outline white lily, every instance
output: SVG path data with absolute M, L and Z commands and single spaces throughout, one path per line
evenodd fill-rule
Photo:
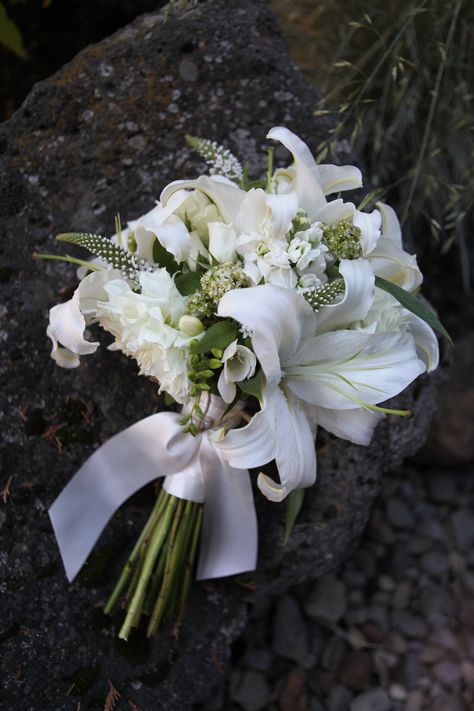
M 346 294 L 338 305 L 323 308 L 316 315 L 302 297 L 291 291 L 268 285 L 231 291 L 224 296 L 218 307 L 218 315 L 233 318 L 252 334 L 252 346 L 266 378 L 262 394 L 262 408 L 247 426 L 230 432 L 218 445 L 232 466 L 257 467 L 275 458 L 279 470 L 280 484 L 260 473 L 257 485 L 270 500 L 281 501 L 292 489 L 310 486 L 316 478 L 313 419 L 322 420 L 339 435 L 360 443 L 367 444 L 378 417 L 356 417 L 353 411 L 384 412 L 378 404 L 398 394 L 424 370 L 426 366 L 418 359 L 412 335 L 405 333 L 369 334 L 347 329 L 316 334 L 319 327 L 327 328 L 369 308 L 366 296 L 366 267 L 362 259 L 343 262 L 341 272 L 346 280 Z
M 94 271 L 83 279 L 69 301 L 54 306 L 50 311 L 50 320 L 46 332 L 53 345 L 51 356 L 60 367 L 69 368 L 79 367 L 80 361 L 79 356 L 91 354 L 97 350 L 99 343 L 87 341 L 84 337 L 86 322 L 85 316 L 94 317 L 98 301 L 107 297 L 104 286 L 110 281 L 122 277 L 121 271 L 112 269 L 104 269 L 100 271 Z
M 395 284 L 408 291 L 412 292 L 420 286 L 423 280 L 422 274 L 418 267 L 416 256 L 410 254 L 403 250 L 402 246 L 400 225 L 395 212 L 390 206 L 380 202 L 376 204 L 382 216 L 382 235 L 373 251 L 369 253 L 367 257 L 372 264 L 375 274 Z
M 217 386 L 222 399 L 227 403 L 231 403 L 235 399 L 236 393 L 236 383 L 241 382 L 250 378 L 255 374 L 256 364 L 256 355 L 248 348 L 240 344 L 235 340 L 223 351 L 222 361 L 224 365 L 219 378 Z
M 267 135 L 268 138 L 281 142 L 292 154 L 294 159 L 294 168 L 284 170 L 286 178 L 285 192 L 294 190 L 298 196 L 300 208 L 304 209 L 312 221 L 317 220 L 317 210 L 327 203 L 325 196 L 332 193 L 359 188 L 362 186 L 362 176 L 360 170 L 353 166 L 342 166 L 317 164 L 308 146 L 297 136 L 285 127 L 278 126 L 271 129 Z

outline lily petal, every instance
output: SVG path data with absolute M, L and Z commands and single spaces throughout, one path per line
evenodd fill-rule
M 420 286 L 423 280 L 423 276 L 418 267 L 416 256 L 406 252 L 393 240 L 383 236 L 379 239 L 375 250 L 368 255 L 367 259 L 371 264 L 376 275 L 381 277 L 396 284 L 407 291 L 411 292 Z
M 313 405 L 337 410 L 376 405 L 387 400 L 403 391 L 415 378 L 426 370 L 425 364 L 418 358 L 413 337 L 407 333 L 379 333 L 371 334 L 350 330 L 341 330 L 320 335 L 308 340 L 288 364 L 284 364 L 285 385 L 298 397 Z
M 319 425 L 329 432 L 343 439 L 362 445 L 369 445 L 375 428 L 379 421 L 385 417 L 384 413 L 369 411 L 362 408 L 356 408 L 349 410 L 336 410 L 319 407 L 317 409 L 317 419 Z
M 285 395 L 279 387 L 268 387 L 264 389 L 264 403 L 275 434 L 275 458 L 281 483 L 276 482 L 267 475 L 260 473 L 257 480 L 258 487 L 269 500 L 277 502 L 282 501 L 293 489 L 309 487 L 316 481 L 316 458 L 313 433 L 305 412 L 298 400 L 289 394 Z
M 362 248 L 363 254 L 365 256 L 374 250 L 381 235 L 381 216 L 379 211 L 375 210 L 370 213 L 366 213 L 356 210 L 353 220 L 353 224 L 361 230 L 361 236 L 360 240 Z
M 362 174 L 359 168 L 349 165 L 340 166 L 329 164 L 318 164 L 319 181 L 325 195 L 347 190 L 354 190 L 362 187 Z
M 289 192 L 284 194 L 266 194 L 266 200 L 267 204 L 271 208 L 272 214 L 272 233 L 274 238 L 278 240 L 283 239 L 290 229 L 293 220 L 298 209 L 298 196 L 296 192 Z
M 392 207 L 382 202 L 377 202 L 376 205 L 381 214 L 382 222 L 381 226 L 382 236 L 387 238 L 394 242 L 398 247 L 402 248 L 402 236 L 401 227 L 397 216 Z
M 320 172 L 312 154 L 308 146 L 297 136 L 286 128 L 279 126 L 271 129 L 267 135 L 267 138 L 281 142 L 293 155 L 296 170 L 295 174 L 294 189 L 298 195 L 299 201 L 299 206 L 304 209 L 310 218 L 314 219 L 318 209 L 327 202 L 320 182 Z
M 315 331 L 315 314 L 305 299 L 295 292 L 281 287 L 266 284 L 254 287 L 233 290 L 226 293 L 219 303 L 217 312 L 219 316 L 233 318 L 252 332 L 252 343 L 254 351 L 269 383 L 278 383 L 281 378 L 280 358 L 283 363 L 297 348 L 301 338 L 305 335 L 312 335 Z
M 250 424 L 238 429 L 230 429 L 224 438 L 219 441 L 215 441 L 215 445 L 222 453 L 224 457 L 232 467 L 244 469 L 260 467 L 274 459 L 275 455 L 275 435 L 269 410 L 264 407 L 251 418 Z
M 336 303 L 321 307 L 317 314 L 318 333 L 346 326 L 354 321 L 365 319 L 373 301 L 375 278 L 371 264 L 363 258 L 355 260 L 341 259 L 339 267 L 339 271 L 345 281 L 346 288 L 342 299 Z
M 223 179 L 219 176 L 201 176 L 194 180 L 178 180 L 171 183 L 163 190 L 160 197 L 160 201 L 165 205 L 175 192 L 182 189 L 195 189 L 200 190 L 210 198 L 216 205 L 224 219 L 228 223 L 234 223 L 236 219 L 241 205 L 247 193 L 230 181 Z
M 424 320 L 413 314 L 409 325 L 408 330 L 414 339 L 418 354 L 426 365 L 427 372 L 432 372 L 439 366 L 439 345 L 437 337 L 433 330 Z
M 232 225 L 227 225 L 221 222 L 208 222 L 209 236 L 209 251 L 212 255 L 219 263 L 231 262 L 235 261 L 237 237 L 237 234 Z

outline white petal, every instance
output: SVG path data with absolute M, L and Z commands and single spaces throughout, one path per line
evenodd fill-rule
M 396 242 L 386 237 L 381 237 L 379 240 L 375 249 L 367 258 L 370 262 L 376 275 L 396 284 L 407 291 L 413 291 L 420 286 L 423 280 L 423 276 L 420 271 L 417 264 L 416 256 L 409 254 L 399 247 Z
M 85 320 L 79 308 L 78 290 L 77 289 L 72 299 L 66 302 L 54 306 L 50 311 L 50 321 L 46 333 L 53 343 L 53 347 L 51 355 L 56 362 L 64 367 L 76 367 L 79 363 L 79 359 L 75 359 L 72 354 L 83 355 L 94 353 L 97 349 L 99 342 L 88 342 L 83 337 L 85 326 Z M 66 352 L 58 347 L 59 343 L 66 347 Z
M 381 225 L 381 216 L 379 211 L 375 210 L 370 213 L 364 213 L 356 209 L 353 220 L 353 224 L 361 230 L 361 238 L 360 238 L 363 254 L 365 256 L 374 250 L 380 237 L 381 233 L 380 229 Z
M 108 296 L 105 287 L 109 282 L 118 279 L 123 279 L 120 270 L 114 269 L 105 269 L 99 272 L 93 272 L 83 279 L 79 285 L 77 291 L 81 313 L 87 316 L 95 316 L 97 308 L 97 302 L 107 300 Z
M 236 387 L 235 383 L 230 381 L 225 377 L 225 372 L 223 368 L 219 377 L 217 385 L 219 393 L 222 398 L 226 403 L 230 403 L 234 400 L 236 393 Z
M 220 222 L 208 222 L 209 236 L 209 251 L 216 260 L 220 263 L 230 262 L 235 260 L 236 250 L 237 235 L 233 227 Z
M 142 225 L 138 224 L 135 230 L 135 238 L 137 247 L 136 254 L 137 258 L 144 260 L 150 264 L 154 264 L 153 253 L 153 245 L 156 239 L 156 234 L 152 231 L 148 230 Z
M 426 370 L 424 363 L 418 358 L 413 338 L 410 334 L 384 333 L 369 334 L 357 331 L 342 330 L 323 334 L 307 341 L 293 361 L 299 358 L 299 365 L 284 366 L 284 383 L 296 396 L 313 405 L 334 409 L 353 409 L 364 404 L 373 405 L 383 402 L 400 393 L 419 375 Z
M 245 197 L 241 204 L 237 217 L 235 221 L 235 225 L 239 232 L 246 234 L 258 233 L 261 224 L 269 214 L 269 209 L 266 203 L 266 195 L 264 190 L 252 188 L 247 192 Z
M 319 180 L 325 195 L 347 190 L 354 190 L 362 187 L 362 174 L 358 167 L 348 165 L 340 166 L 329 164 L 318 164 Z
M 282 501 L 293 489 L 308 487 L 313 484 L 316 478 L 316 458 L 313 433 L 304 410 L 299 402 L 290 395 L 286 396 L 279 387 L 264 389 L 264 402 L 275 433 L 275 458 L 281 483 L 276 482 L 263 473 L 259 474 L 257 485 L 265 496 L 269 499 L 276 502 Z
M 319 407 L 317 409 L 317 417 L 319 425 L 336 436 L 360 445 L 369 445 L 375 428 L 379 421 L 386 416 L 382 413 L 369 411 L 362 408 L 357 408 L 349 410 L 335 410 Z
M 268 409 L 264 408 L 253 416 L 249 424 L 239 429 L 231 429 L 223 439 L 215 444 L 232 467 L 244 469 L 259 467 L 273 460 L 275 456 L 275 435 Z
M 373 270 L 370 263 L 363 258 L 355 260 L 342 259 L 338 268 L 345 281 L 345 291 L 342 299 L 336 303 L 321 307 L 317 314 L 318 333 L 346 326 L 351 323 L 365 318 L 371 306 L 374 296 L 374 286 L 375 280 Z
M 222 317 L 232 317 L 252 332 L 253 349 L 262 367 L 268 382 L 277 384 L 281 378 L 280 359 L 283 361 L 297 349 L 302 337 L 315 332 L 315 315 L 308 303 L 298 294 L 282 287 L 266 285 L 233 290 L 224 295 L 218 306 L 218 315 Z
M 320 182 L 320 175 L 318 167 L 307 145 L 297 136 L 286 128 L 281 126 L 272 128 L 267 135 L 268 138 L 281 142 L 293 155 L 296 171 L 294 187 L 299 199 L 299 206 L 306 211 L 309 217 L 313 219 L 319 207 L 325 204 L 326 200 Z
M 414 339 L 419 357 L 426 363 L 427 372 L 432 372 L 439 366 L 439 344 L 436 335 L 430 326 L 424 320 L 413 314 L 409 325 L 408 329 Z
M 219 176 L 201 176 L 195 180 L 180 180 L 170 183 L 162 192 L 160 198 L 161 202 L 166 205 L 171 196 L 178 190 L 185 189 L 195 189 L 200 190 L 210 198 L 216 205 L 225 221 L 229 223 L 234 223 L 238 214 L 241 204 L 247 193 L 230 181 L 219 179 Z
M 183 222 L 178 218 L 172 221 L 170 217 L 169 221 L 160 226 L 156 226 L 155 233 L 159 241 L 167 251 L 173 255 L 178 263 L 185 261 L 188 257 L 191 246 L 189 233 Z M 136 233 L 137 244 L 138 246 L 138 229 Z
M 402 238 L 401 227 L 397 216 L 393 208 L 386 204 L 381 202 L 377 202 L 376 205 L 380 212 L 382 220 L 381 230 L 382 232 L 382 236 L 387 238 L 394 242 L 398 247 L 402 248 Z
M 298 195 L 294 191 L 289 193 L 277 195 L 271 194 L 266 194 L 266 203 L 270 206 L 272 213 L 272 217 L 273 237 L 278 240 L 283 238 L 291 228 L 291 224 L 295 216 L 298 209 Z
M 352 220 L 356 209 L 354 203 L 345 202 L 339 198 L 329 202 L 321 207 L 317 212 L 315 218 L 317 221 L 329 224 L 333 224 L 342 219 L 348 219 Z

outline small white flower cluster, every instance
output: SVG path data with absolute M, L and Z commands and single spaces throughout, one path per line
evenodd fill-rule
M 367 214 L 339 197 L 329 200 L 327 196 L 362 187 L 360 170 L 352 166 L 317 165 L 306 144 L 288 130 L 278 126 L 267 134 L 294 154 L 291 167 L 270 172 L 267 182 L 247 189 L 238 160 L 213 142 L 197 139 L 188 140 L 212 165 L 212 175 L 172 182 L 162 191 L 159 204 L 109 241 L 87 234 L 81 242 L 102 259 L 109 257 L 109 268 L 94 264 L 94 272 L 84 278 L 71 301 L 52 308 L 48 334 L 53 342 L 53 358 L 64 367 L 76 367 L 80 356 L 94 351 L 98 344 L 84 340 L 85 323 L 94 319 L 115 338 L 113 347 L 136 359 L 142 373 L 159 381 L 161 388 L 182 404 L 207 392 L 219 394 L 227 404 L 253 393 L 260 399 L 261 409 L 252 420 L 263 451 L 278 451 L 278 440 L 269 447 L 259 437 L 275 438 L 275 422 L 286 422 L 285 427 L 312 437 L 317 423 L 340 436 L 365 445 L 384 409 L 378 405 L 403 390 L 419 373 L 436 367 L 438 359 L 437 340 L 427 322 L 413 313 L 414 293 L 423 280 L 414 257 L 403 250 L 399 223 L 392 209 L 382 204 Z M 280 463 L 281 486 L 263 479 L 259 484 L 269 498 L 279 498 L 297 483 L 284 483 L 284 463 Z M 225 451 L 226 443 L 238 434 L 229 433 L 221 445 Z M 233 466 L 241 466 L 229 444 L 228 455 L 232 450 Z M 82 244 L 76 234 L 61 237 Z M 290 435 L 282 430 L 278 435 L 283 442 Z M 304 450 L 294 441 L 294 452 Z M 260 422 L 269 417 L 267 430 Z

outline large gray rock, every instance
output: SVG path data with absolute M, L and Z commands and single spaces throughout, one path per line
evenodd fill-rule
M 380 426 L 370 450 L 341 442 L 322 433 L 318 442 L 319 482 L 307 495 L 304 509 L 285 552 L 282 548 L 283 508 L 258 499 L 261 533 L 259 572 L 240 581 L 194 586 L 179 645 L 166 632 L 150 641 L 137 635 L 127 644 L 115 640 L 115 629 L 100 611 L 130 544 L 152 504 L 152 487 L 130 501 L 109 526 L 86 569 L 72 586 L 66 582 L 46 510 L 80 464 L 104 439 L 159 408 L 155 385 L 136 377 L 136 367 L 120 354 L 103 351 L 74 371 L 59 370 L 50 359 L 45 330 L 48 308 L 71 292 L 76 283 L 73 268 L 56 263 L 33 263 L 32 251 L 59 251 L 52 235 L 72 228 L 110 233 L 116 211 L 129 220 L 149 209 L 162 187 L 173 178 L 193 176 L 203 168 L 184 145 L 185 132 L 223 140 L 257 172 L 265 165 L 264 138 L 269 126 L 284 123 L 315 146 L 330 126 L 330 120 L 312 117 L 317 97 L 290 61 L 272 15 L 263 1 L 214 0 L 178 15 L 173 12 L 146 15 L 110 38 L 85 50 L 53 77 L 37 85 L 16 115 L 0 128 L 1 309 L 0 314 L 2 430 L 0 487 L 10 482 L 11 495 L 1 504 L 0 589 L 3 595 L 0 631 L 4 708 L 49 709 L 102 709 L 110 678 L 122 695 L 124 709 L 128 700 L 146 709 L 187 709 L 211 696 L 229 661 L 229 646 L 246 624 L 246 597 L 275 591 L 335 568 L 356 542 L 364 526 L 383 472 L 397 465 L 423 441 L 434 404 L 435 378 L 422 380 L 399 400 L 415 410 L 410 420 L 387 420 Z

